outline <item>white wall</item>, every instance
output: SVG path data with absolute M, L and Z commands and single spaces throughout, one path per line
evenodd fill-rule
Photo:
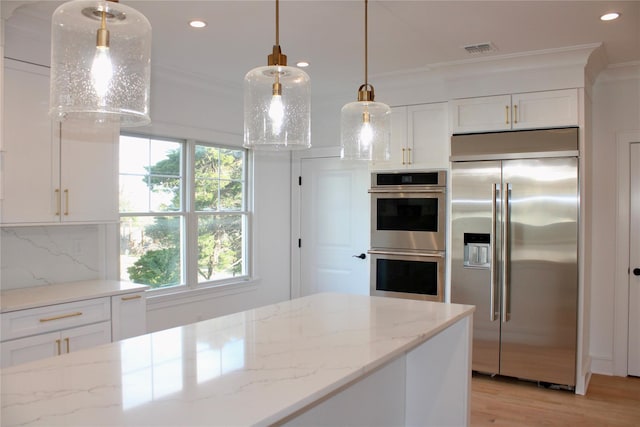
M 616 134 L 623 131 L 640 130 L 640 64 L 629 64 L 624 67 L 613 67 L 601 72 L 593 89 L 593 128 L 592 200 L 593 204 L 592 221 L 593 240 L 591 273 L 592 277 L 591 341 L 590 346 L 593 373 L 613 374 L 614 346 L 614 318 L 616 250 L 615 229 L 617 217 L 616 209 L 617 203 Z

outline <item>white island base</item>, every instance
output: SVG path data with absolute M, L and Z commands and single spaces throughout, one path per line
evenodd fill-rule
M 85 350 L 2 370 L 1 409 L 1 426 L 64 425 L 155 426 L 336 425 L 385 426 L 469 425 L 470 406 L 472 306 L 341 294 L 318 294 Z
M 471 376 L 469 350 L 470 317 L 466 317 L 436 335 L 418 347 L 395 359 L 367 376 L 360 378 L 343 390 L 299 414 L 283 425 L 296 426 L 336 426 L 340 425 L 361 426 L 469 426 L 470 406 L 470 386 Z

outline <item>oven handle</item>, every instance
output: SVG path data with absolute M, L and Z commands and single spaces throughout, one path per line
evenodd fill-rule
M 445 258 L 445 254 L 442 252 L 422 252 L 418 253 L 410 252 L 386 251 L 376 250 L 370 250 L 366 253 L 374 255 L 388 255 L 407 256 L 430 257 Z
M 431 193 L 442 194 L 446 193 L 446 188 L 422 188 L 400 189 L 394 189 L 374 188 L 368 189 L 368 193 L 392 193 L 396 194 L 409 193 L 413 194 L 414 193 Z

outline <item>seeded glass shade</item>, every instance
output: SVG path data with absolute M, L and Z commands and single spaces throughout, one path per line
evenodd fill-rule
M 310 80 L 308 75 L 298 68 L 279 65 L 272 65 L 255 68 L 247 73 L 244 80 L 244 147 L 259 150 L 285 150 L 306 149 L 310 147 Z M 274 95 L 274 85 L 276 81 L 276 76 L 281 88 L 281 95 Z
M 151 27 L 145 16 L 132 8 L 120 3 L 96 0 L 73 0 L 58 7 L 52 17 L 50 112 L 53 118 L 60 121 L 69 118 L 89 119 L 101 122 L 118 120 L 123 127 L 143 125 L 150 122 L 149 111 Z M 101 25 L 103 10 L 108 34 L 108 44 L 106 48 L 97 46 L 97 33 Z
M 383 103 L 367 101 L 356 101 L 344 105 L 341 111 L 341 158 L 351 160 L 357 160 L 380 161 L 389 159 L 390 151 L 390 140 L 391 112 L 390 107 Z

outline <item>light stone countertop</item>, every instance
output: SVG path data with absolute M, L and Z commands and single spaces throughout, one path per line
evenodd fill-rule
M 179 426 L 206 425 L 268 425 L 279 421 L 324 398 L 420 345 L 441 331 L 473 313 L 473 306 L 344 294 L 318 294 L 100 346 L 94 348 L 1 370 L 1 426 L 59 425 L 70 426 L 103 425 L 131 426 L 148 425 Z
M 5 290 L 0 293 L 0 312 L 2 313 L 76 301 L 142 291 L 148 289 L 149 286 L 122 281 L 108 280 L 91 280 L 47 285 L 16 289 Z

